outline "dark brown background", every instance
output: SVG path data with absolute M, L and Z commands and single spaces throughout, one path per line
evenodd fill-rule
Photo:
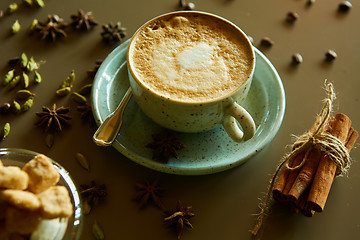
M 101 24 L 120 21 L 127 30 L 127 39 L 146 21 L 160 14 L 179 9 L 177 0 L 140 0 L 136 1 L 96 0 L 45 0 L 46 5 L 42 10 L 22 8 L 17 12 L 0 20 L 0 75 L 4 76 L 7 70 L 7 60 L 24 52 L 36 59 L 46 61 L 39 70 L 43 77 L 43 83 L 31 89 L 36 93 L 34 106 L 27 112 L 19 115 L 0 116 L 0 126 L 10 121 L 12 129 L 8 138 L 0 143 L 0 147 L 24 148 L 46 154 L 63 165 L 72 175 L 78 185 L 93 180 L 108 186 L 108 199 L 84 219 L 82 239 L 92 239 L 91 226 L 95 218 L 104 230 L 107 239 L 176 239 L 174 234 L 162 226 L 162 212 L 151 206 L 140 211 L 131 199 L 135 191 L 134 184 L 157 176 L 167 189 L 164 201 L 169 208 L 175 207 L 178 198 L 186 205 L 192 205 L 196 216 L 192 220 L 195 229 L 184 231 L 182 240 L 197 239 L 248 239 L 255 220 L 254 214 L 258 212 L 259 198 L 264 197 L 271 176 L 291 141 L 291 134 L 301 134 L 311 126 L 322 105 L 321 100 L 326 96 L 323 87 L 325 78 L 334 83 L 337 96 L 334 112 L 343 112 L 351 118 L 356 129 L 360 130 L 359 100 L 360 80 L 359 24 L 360 20 L 360 0 L 352 1 L 354 7 L 346 14 L 336 12 L 339 0 L 317 1 L 311 7 L 307 7 L 306 0 L 276 0 L 268 1 L 254 0 L 250 1 L 202 0 L 195 1 L 197 10 L 211 12 L 231 20 L 254 38 L 257 48 L 261 38 L 267 36 L 276 42 L 270 49 L 261 49 L 274 65 L 282 78 L 286 94 L 286 111 L 283 123 L 276 137 L 266 148 L 240 167 L 221 173 L 204 176 L 177 176 L 158 173 L 138 165 L 127 159 L 114 149 L 96 147 L 91 138 L 95 128 L 82 123 L 76 110 L 76 105 L 69 97 L 56 98 L 54 92 L 74 68 L 76 75 L 75 89 L 90 81 L 85 71 L 94 67 L 96 58 L 105 58 L 116 45 L 104 44 L 100 36 Z M 360 182 L 359 149 L 353 149 L 352 156 L 354 162 L 347 177 L 337 178 L 333 186 L 324 212 L 309 218 L 290 213 L 287 209 L 277 204 L 273 206 L 271 213 L 265 221 L 261 239 L 354 239 L 360 236 Z M 86 11 L 92 11 L 95 18 L 100 24 L 89 32 L 68 31 L 68 37 L 52 44 L 26 34 L 26 29 L 34 18 L 44 21 L 48 14 L 57 14 L 67 21 L 80 8 Z M 34 126 L 36 112 L 40 111 L 43 105 L 50 106 L 55 102 L 59 105 L 70 106 L 73 117 L 72 126 L 56 137 L 55 145 L 49 150 L 44 143 L 45 134 Z M 73 158 L 78 151 L 89 157 L 91 163 L 91 173 L 85 172 Z M 295 68 L 290 65 L 292 53 L 301 52 L 305 62 Z M 324 54 L 329 48 L 338 52 L 338 58 L 332 63 L 324 62 Z M 293 26 L 285 22 L 285 16 L 290 11 L 298 12 L 300 18 Z M 9 92 L 0 87 L 0 104 L 13 98 L 14 91 Z M 13 37 L 9 33 L 11 25 L 18 18 L 23 29 Z M 10 3 L 19 1 L 0 0 L 0 9 L 5 10 Z

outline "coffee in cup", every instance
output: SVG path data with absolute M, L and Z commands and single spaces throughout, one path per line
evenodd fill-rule
M 207 13 L 191 11 L 184 11 L 166 14 L 149 21 L 140 28 L 134 35 L 130 43 L 128 51 L 128 66 L 130 82 L 135 97 L 141 109 L 152 119 L 159 124 L 170 129 L 183 132 L 199 132 L 209 130 L 223 124 L 226 130 L 234 140 L 240 141 L 242 137 L 242 132 L 237 125 L 236 118 L 246 133 L 246 138 L 251 138 L 256 128 L 254 122 L 250 115 L 238 104 L 244 101 L 250 87 L 255 65 L 255 60 L 253 48 L 245 34 L 236 26 L 223 18 Z

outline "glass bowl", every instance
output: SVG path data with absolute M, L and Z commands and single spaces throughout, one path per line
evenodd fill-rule
M 64 186 L 68 189 L 71 201 L 74 207 L 74 212 L 71 217 L 67 218 L 68 219 L 59 218 L 51 220 L 43 220 L 38 230 L 31 235 L 31 240 L 43 239 L 50 240 L 75 240 L 80 239 L 80 237 L 82 226 L 82 220 L 81 201 L 78 190 L 75 184 L 69 174 L 61 165 L 54 161 L 55 160 L 50 159 L 57 170 L 60 174 L 60 179 L 57 185 Z M 29 161 L 36 156 L 40 154 L 35 152 L 23 149 L 9 148 L 0 148 L 0 159 L 5 166 L 17 166 L 21 168 Z M 57 228 L 55 231 L 49 231 L 53 225 Z

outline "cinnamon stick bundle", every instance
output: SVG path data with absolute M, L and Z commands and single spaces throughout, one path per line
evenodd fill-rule
M 336 175 L 340 174 L 337 163 L 325 153 L 316 148 L 311 148 L 306 152 L 302 152 L 295 156 L 289 164 L 289 168 L 283 169 L 276 181 L 272 193 L 274 199 L 285 205 L 289 205 L 292 210 L 301 212 L 306 216 L 311 217 L 314 213 L 323 211 L 331 186 Z M 329 119 L 328 124 L 325 129 L 325 133 L 329 134 L 337 138 L 346 148 L 349 153 L 358 138 L 358 132 L 351 127 L 351 121 L 346 115 L 339 113 Z M 304 164 L 299 168 L 295 167 L 304 161 Z M 314 125 L 310 131 L 313 132 Z

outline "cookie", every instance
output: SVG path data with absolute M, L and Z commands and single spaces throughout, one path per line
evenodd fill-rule
M 41 219 L 40 211 L 32 211 L 20 209 L 10 206 L 8 206 L 6 210 L 6 218 L 5 223 L 7 231 L 13 233 L 25 234 L 29 234 L 35 231 L 38 227 L 40 225 Z
M 27 188 L 28 187 L 29 179 L 28 175 L 18 167 L 14 166 L 7 166 L 9 167 L 3 166 L 5 167 L 0 167 L 0 188 L 15 189 L 23 190 Z
M 65 186 L 54 186 L 39 194 L 38 193 L 38 197 L 41 203 L 41 208 L 42 217 L 46 218 L 47 219 L 51 219 L 60 217 L 62 218 L 66 218 L 71 216 L 73 212 L 73 209 L 69 194 Z
M 60 174 L 59 173 L 52 163 L 51 160 L 44 155 L 38 155 L 33 159 L 28 162 L 22 169 L 29 175 L 29 179 L 28 190 L 34 193 L 39 193 L 44 191 L 58 182 L 60 178 Z
M 26 191 L 9 189 L 4 190 L 0 191 L 0 198 L 9 204 L 20 209 L 29 210 L 35 210 L 39 209 L 40 205 L 40 201 L 36 195 L 30 192 Z

